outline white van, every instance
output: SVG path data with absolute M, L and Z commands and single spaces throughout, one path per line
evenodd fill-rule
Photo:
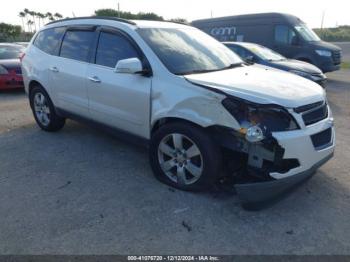
M 243 202 L 258 202 L 269 198 L 309 176 L 333 155 L 335 140 L 332 114 L 327 102 L 325 91 L 317 84 L 295 75 L 257 65 L 248 65 L 221 43 L 199 30 L 189 26 L 174 23 L 145 21 L 129 21 L 120 19 L 91 17 L 61 20 L 48 24 L 34 36 L 22 60 L 22 67 L 25 87 L 36 122 L 44 131 L 58 131 L 64 126 L 66 118 L 90 121 L 139 139 L 133 141 L 147 141 L 150 149 L 150 162 L 155 175 L 162 182 L 183 190 L 203 190 L 212 185 L 224 171 L 232 175 L 244 173 L 235 187 Z

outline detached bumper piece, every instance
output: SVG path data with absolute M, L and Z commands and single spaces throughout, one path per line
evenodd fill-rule
M 278 200 L 278 196 L 282 196 L 287 193 L 297 185 L 304 181 L 313 175 L 318 168 L 324 164 L 333 157 L 333 153 L 328 156 L 317 163 L 309 169 L 305 171 L 295 175 L 286 178 L 264 182 L 260 182 L 243 184 L 236 184 L 235 188 L 239 198 L 242 202 L 243 205 L 248 205 L 248 207 L 259 208 L 259 205 L 266 205 L 267 202 L 274 200 Z

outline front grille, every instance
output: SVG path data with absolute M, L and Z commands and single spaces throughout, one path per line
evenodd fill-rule
M 329 128 L 321 132 L 311 136 L 311 139 L 314 147 L 319 150 L 326 147 L 331 144 L 332 138 L 332 128 Z
M 318 122 L 328 117 L 328 108 L 327 103 L 323 102 L 325 101 L 321 101 L 319 102 L 318 102 L 302 106 L 299 107 L 294 109 L 295 112 L 301 114 L 305 125 L 307 126 Z
M 328 109 L 327 104 L 324 104 L 324 105 L 318 108 L 307 112 L 302 115 L 302 117 L 306 126 L 316 123 L 328 117 Z
M 332 56 L 334 64 L 334 65 L 338 65 L 341 64 L 341 51 L 334 51 L 332 52 Z
M 323 101 L 319 101 L 321 102 L 318 102 L 302 106 L 296 108 L 293 110 L 297 113 L 302 113 L 309 110 L 313 109 L 320 106 L 325 102 Z

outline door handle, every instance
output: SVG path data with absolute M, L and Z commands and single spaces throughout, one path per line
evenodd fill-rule
M 58 68 L 54 66 L 55 67 L 50 67 L 49 70 L 53 72 L 58 73 L 59 72 Z
M 95 83 L 101 83 L 101 80 L 96 76 L 92 76 L 94 77 L 88 77 L 89 80 Z

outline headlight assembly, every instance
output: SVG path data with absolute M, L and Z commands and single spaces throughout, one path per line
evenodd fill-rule
M 325 50 L 315 50 L 315 51 L 318 55 L 327 57 L 331 57 L 332 55 L 331 51 Z
M 295 120 L 289 112 L 285 109 L 276 105 L 271 105 L 255 104 L 244 100 L 231 98 L 225 98 L 222 102 L 223 106 L 228 110 L 239 123 L 241 126 L 241 133 L 245 134 L 248 141 L 252 142 L 256 142 L 262 140 L 261 133 L 263 133 L 265 137 L 269 135 L 273 132 L 288 131 L 299 129 L 299 127 Z

